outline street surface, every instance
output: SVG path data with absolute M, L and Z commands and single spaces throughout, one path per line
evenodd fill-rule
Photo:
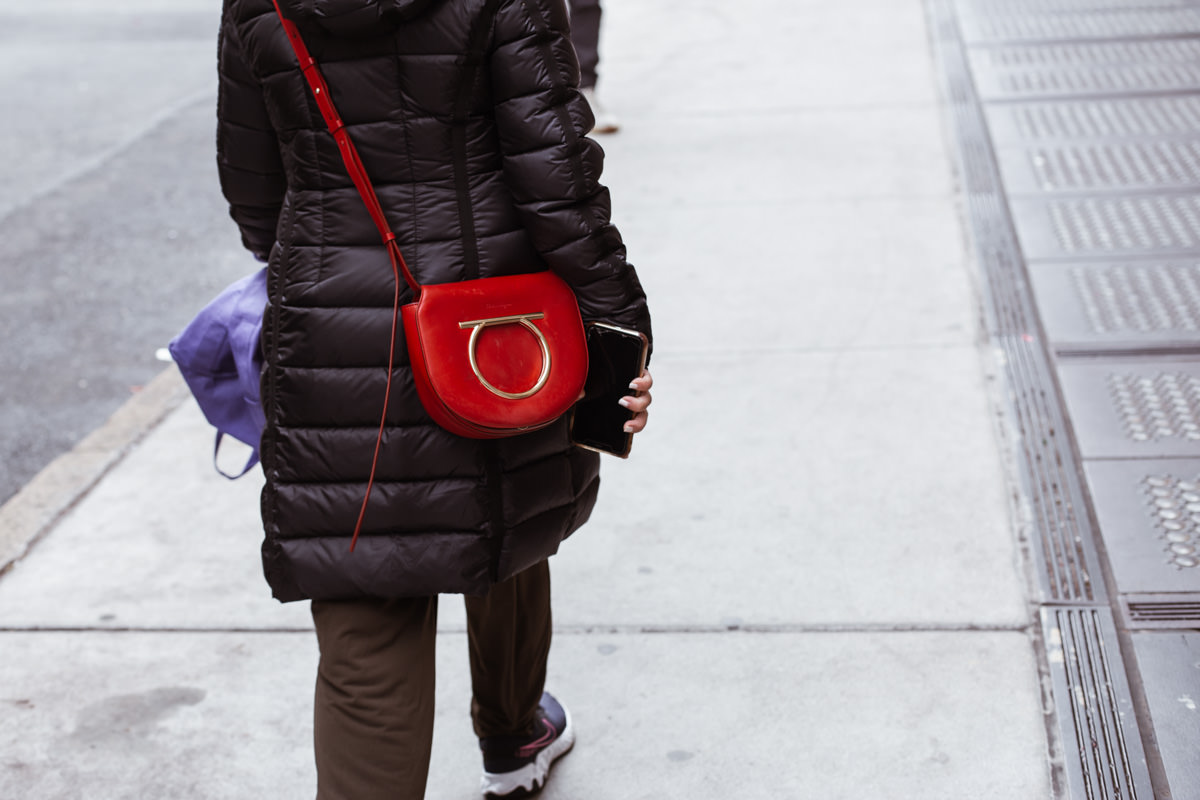
M 215 168 L 215 56 L 220 3 L 195 0 L 119 0 L 98 4 L 84 0 L 40 0 L 36 3 L 6 3 L 0 12 L 0 92 L 5 110 L 0 138 L 0 342 L 0 504 L 9 498 L 56 456 L 68 450 L 165 367 L 155 355 L 207 299 L 255 265 L 242 250 L 219 193 Z

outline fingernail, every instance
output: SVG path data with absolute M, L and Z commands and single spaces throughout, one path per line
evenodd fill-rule
M 623 427 L 623 431 L 626 433 L 634 433 L 633 428 L 631 424 L 627 424 Z
M 631 406 L 631 402 L 630 398 L 626 397 L 622 397 L 618 402 L 622 407 L 628 408 Z
M 630 383 L 628 388 L 636 391 L 639 387 L 635 380 L 635 382 Z

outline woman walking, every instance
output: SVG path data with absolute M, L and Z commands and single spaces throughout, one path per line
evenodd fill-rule
M 397 358 L 373 491 L 355 549 L 349 546 L 367 486 L 388 371 L 394 280 L 387 253 L 303 77 L 272 0 L 224 0 L 219 54 L 218 163 L 222 187 L 247 249 L 268 263 L 269 303 L 264 321 L 262 397 L 267 423 L 260 448 L 266 482 L 262 496 L 264 573 L 279 601 L 311 600 L 320 651 L 313 725 L 319 800 L 423 797 L 432 735 L 437 594 L 465 593 L 472 682 L 471 716 L 483 752 L 483 793 L 489 797 L 522 797 L 541 789 L 551 765 L 575 740 L 568 712 L 543 689 L 551 632 L 549 555 L 588 519 L 599 489 L 599 457 L 571 444 L 566 418 L 538 431 L 498 441 L 460 438 L 433 424 L 417 397 L 407 361 Z M 608 192 L 599 182 L 603 153 L 585 134 L 594 121 L 578 89 L 578 69 L 561 0 L 280 0 L 282 14 L 294 22 L 321 70 L 411 270 L 423 285 L 551 269 L 574 289 L 584 321 L 603 321 L 651 335 L 645 296 L 609 216 Z M 651 378 L 643 373 L 623 402 L 634 414 L 626 429 L 638 433 L 645 426 Z

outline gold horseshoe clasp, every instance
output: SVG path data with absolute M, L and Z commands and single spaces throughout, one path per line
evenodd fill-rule
M 551 365 L 551 358 L 547 342 L 544 335 L 531 321 L 544 318 L 544 313 L 539 312 L 530 314 L 515 315 L 463 322 L 458 323 L 461 329 L 472 328 L 468 346 L 469 363 L 477 378 L 484 387 L 492 393 L 505 399 L 516 400 L 527 398 L 539 391 L 547 383 Z M 479 334 L 484 328 L 508 324 L 520 324 L 535 335 L 540 345 L 543 363 L 541 373 L 533 386 L 525 391 L 517 393 L 506 392 L 492 385 L 483 375 L 478 365 L 476 357 L 476 347 Z

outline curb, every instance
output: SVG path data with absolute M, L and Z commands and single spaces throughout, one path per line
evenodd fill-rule
M 21 558 L 114 467 L 190 395 L 177 368 L 171 366 L 153 379 L 137 394 L 127 401 L 99 428 L 91 433 L 70 450 L 52 461 L 0 508 L 0 576 Z

